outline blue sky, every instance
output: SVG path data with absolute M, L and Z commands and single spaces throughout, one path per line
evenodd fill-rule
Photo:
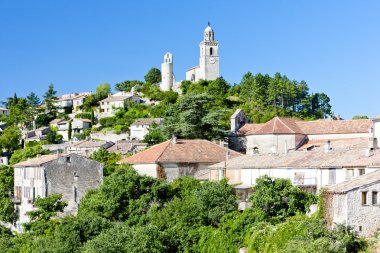
M 373 117 L 380 114 L 380 108 L 376 106 L 380 91 L 380 1 L 355 1 L 347 0 L 325 1 L 284 0 L 272 1 L 207 1 L 203 0 L 181 1 L 97 1 L 93 0 L 69 1 L 22 1 L 0 0 L 0 101 L 16 93 L 20 96 L 25 96 L 33 91 L 41 96 L 46 91 L 49 84 L 53 83 L 59 94 L 84 91 L 94 91 L 98 84 L 107 82 L 113 85 L 124 80 L 141 79 L 151 67 L 160 68 L 164 53 L 170 51 L 174 56 L 174 69 L 177 80 L 185 79 L 185 69 L 198 64 L 199 51 L 198 46 L 208 21 L 211 22 L 220 45 L 220 73 L 230 84 L 239 83 L 245 72 L 274 74 L 278 72 L 298 81 L 305 80 L 309 85 L 311 92 L 325 92 L 330 96 L 334 113 L 350 119 L 353 115 L 366 115 Z

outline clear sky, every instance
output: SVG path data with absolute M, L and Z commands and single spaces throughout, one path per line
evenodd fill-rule
M 331 99 L 334 113 L 350 119 L 353 115 L 366 115 L 373 117 L 380 114 L 379 100 L 380 84 L 380 1 L 324 0 L 287 0 L 267 1 L 237 0 L 145 1 L 100 1 L 92 0 L 22 1 L 0 0 L 0 101 L 14 94 L 25 96 L 33 91 L 41 96 L 52 82 L 59 94 L 94 90 L 98 84 L 107 82 L 113 85 L 124 80 L 141 79 L 151 67 L 160 67 L 165 52 L 172 52 L 174 57 L 174 69 L 177 81 L 184 79 L 186 69 L 199 64 L 199 43 L 202 39 L 204 29 L 210 20 L 220 46 L 220 73 L 230 84 L 239 83 L 245 72 L 274 74 L 278 72 L 298 81 L 306 80 L 312 92 L 325 92 Z

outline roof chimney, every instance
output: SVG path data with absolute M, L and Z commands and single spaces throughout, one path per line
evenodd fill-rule
M 172 135 L 171 141 L 173 144 L 177 144 L 177 136 L 176 135 Z
M 330 140 L 327 140 L 324 145 L 324 151 L 325 153 L 329 153 L 332 148 L 331 149 L 331 144 Z

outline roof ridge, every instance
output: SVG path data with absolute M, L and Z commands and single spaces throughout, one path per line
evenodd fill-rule
M 164 149 L 155 161 L 155 162 L 159 162 L 160 159 L 163 154 L 166 150 L 170 144 L 171 143 L 171 139 L 170 139 L 166 141 L 168 142 L 168 143 Z M 162 144 L 164 144 L 163 142 Z
M 292 129 L 284 122 L 283 121 L 281 118 L 279 118 L 280 122 L 292 132 L 295 133 L 297 133 Z M 291 118 L 286 118 L 289 119 L 291 120 Z

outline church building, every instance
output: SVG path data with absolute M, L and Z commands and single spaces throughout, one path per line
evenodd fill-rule
M 219 45 L 218 41 L 214 39 L 214 32 L 209 22 L 208 25 L 204 31 L 204 39 L 200 43 L 199 48 L 200 46 L 200 52 L 199 65 L 191 68 L 186 71 L 186 80 L 193 81 L 191 82 L 196 82 L 202 79 L 205 80 L 216 80 L 219 76 Z

